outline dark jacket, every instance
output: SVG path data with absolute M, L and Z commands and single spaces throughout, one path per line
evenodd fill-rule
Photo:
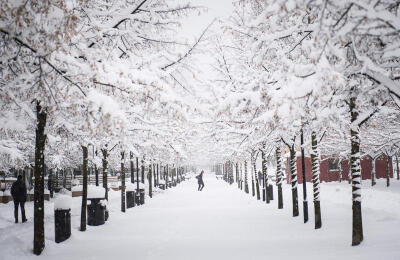
M 203 182 L 202 174 L 203 175 L 202 173 L 201 173 L 197 176 L 196 177 L 198 180 L 198 184 L 204 183 Z
M 25 182 L 21 180 L 16 180 L 18 181 L 14 182 L 11 188 L 11 194 L 13 198 L 14 201 L 23 202 L 25 202 L 27 198 L 27 194 Z

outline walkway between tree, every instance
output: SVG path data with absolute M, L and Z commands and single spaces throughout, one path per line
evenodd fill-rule
M 26 226 L 10 224 L 8 227 L 0 228 L 0 260 L 4 255 L 10 260 L 11 250 L 15 259 L 164 259 L 183 259 L 188 260 L 203 259 L 241 259 L 378 259 L 393 259 L 396 242 L 396 227 L 400 225 L 399 216 L 390 217 L 387 212 L 365 209 L 365 224 L 368 240 L 358 248 L 351 247 L 350 223 L 351 215 L 350 204 L 346 205 L 327 202 L 322 203 L 324 224 L 321 230 L 313 230 L 313 219 L 307 224 L 302 224 L 302 217 L 292 218 L 288 185 L 284 185 L 285 206 L 284 210 L 277 210 L 276 200 L 267 205 L 237 189 L 235 185 L 230 186 L 212 175 L 205 174 L 205 189 L 201 192 L 197 191 L 197 181 L 194 177 L 176 187 L 147 200 L 144 206 L 128 209 L 125 215 L 119 211 L 119 192 L 111 193 L 111 205 L 110 219 L 104 226 L 88 227 L 87 232 L 79 232 L 79 208 L 73 209 L 73 229 L 71 239 L 59 244 L 54 243 L 54 225 L 51 210 L 46 207 L 46 248 L 40 258 L 34 257 L 27 249 L 31 248 L 32 218 Z M 325 195 L 332 197 L 336 194 L 346 195 L 348 191 L 341 188 L 351 188 L 343 183 L 340 189 L 326 184 Z M 9 247 L 19 244 L 24 252 Z M 379 235 L 384 229 L 386 236 Z

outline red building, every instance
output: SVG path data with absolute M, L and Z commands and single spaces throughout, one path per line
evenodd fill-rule
M 340 161 L 331 157 L 323 156 L 320 162 L 320 181 L 323 182 L 339 181 L 341 173 L 342 180 L 348 180 L 349 171 L 348 160 L 344 160 Z M 386 155 L 380 155 L 375 161 L 375 167 L 376 179 L 386 178 L 387 160 L 389 158 L 389 173 L 391 178 L 393 178 L 393 172 L 392 159 L 387 157 Z M 368 155 L 362 157 L 361 162 L 361 170 L 362 180 L 371 179 L 372 167 L 372 158 Z M 311 158 L 306 156 L 305 160 L 306 174 L 306 182 L 312 182 L 312 171 Z M 296 164 L 297 164 L 297 176 L 299 184 L 303 183 L 302 172 L 301 157 L 298 155 Z M 290 183 L 290 175 L 288 171 L 288 161 L 286 162 L 287 168 L 286 172 L 287 178 L 287 182 Z

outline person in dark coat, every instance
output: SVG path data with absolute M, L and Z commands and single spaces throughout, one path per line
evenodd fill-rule
M 22 180 L 22 176 L 20 175 L 19 175 L 16 182 L 14 182 L 11 188 L 11 194 L 13 198 L 14 202 L 14 209 L 15 223 L 18 223 L 18 207 L 19 205 L 21 209 L 22 221 L 23 223 L 27 221 L 25 214 L 25 210 L 24 205 L 27 198 L 27 194 L 25 182 Z
M 202 170 L 200 174 L 197 176 L 195 177 L 198 179 L 198 183 L 199 187 L 198 186 L 198 191 L 202 191 L 203 187 L 204 189 L 203 175 L 204 171 Z

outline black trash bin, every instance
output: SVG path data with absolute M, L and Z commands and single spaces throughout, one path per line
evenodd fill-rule
M 273 200 L 273 185 L 270 184 L 268 187 L 268 195 L 270 200 Z
M 145 202 L 145 189 L 139 189 L 139 191 L 136 191 L 136 205 L 143 205 Z
M 71 235 L 71 218 L 70 209 L 56 209 L 55 212 L 55 242 L 58 243 L 62 242 L 68 239 Z
M 105 213 L 106 207 L 102 205 L 101 201 L 104 199 L 100 198 L 92 198 L 90 199 L 90 204 L 87 205 L 87 213 L 88 217 L 87 219 L 88 225 L 92 226 L 96 226 L 101 225 L 105 223 Z
M 158 187 L 163 190 L 165 190 L 165 184 L 159 184 L 159 186 Z
M 135 205 L 135 191 L 126 191 L 126 207 L 129 208 L 134 207 Z

